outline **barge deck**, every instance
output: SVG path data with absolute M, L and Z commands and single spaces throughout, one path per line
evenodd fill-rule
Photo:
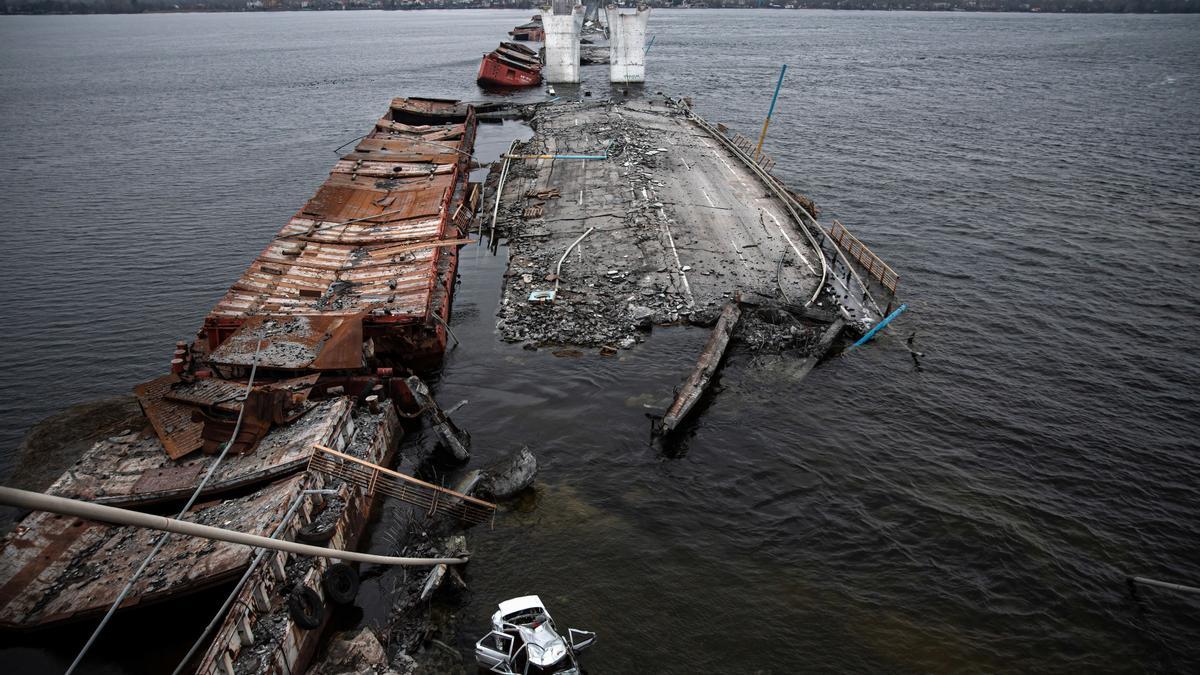
M 362 534 L 374 496 L 370 489 L 305 468 L 318 445 L 370 464 L 390 465 L 402 433 L 398 412 L 413 418 L 413 398 L 404 377 L 438 367 L 445 349 L 460 246 L 464 244 L 479 196 L 468 181 L 476 124 L 474 108 L 456 101 L 399 98 L 335 167 L 318 192 L 281 230 L 206 317 L 195 341 L 176 343 L 170 373 L 134 388 L 147 420 L 145 427 L 99 441 L 48 490 L 51 494 L 129 508 L 177 508 L 193 493 L 200 502 L 182 517 L 265 537 L 281 526 L 286 540 L 319 520 L 327 548 L 353 548 Z M 31 629 L 93 617 L 120 600 L 119 609 L 173 599 L 235 578 L 250 567 L 255 551 L 244 546 L 178 536 L 169 539 L 139 579 L 134 572 L 159 540 L 157 533 L 38 512 L 25 517 L 0 545 L 0 628 Z M 202 672 L 229 672 L 235 660 L 243 671 L 302 671 L 316 649 L 324 620 L 300 627 L 279 618 L 280 600 L 270 590 L 308 588 L 310 605 L 329 602 L 321 582 L 328 560 L 290 558 L 281 553 L 260 571 L 197 665 Z M 337 489 L 337 497 L 319 499 L 303 491 Z

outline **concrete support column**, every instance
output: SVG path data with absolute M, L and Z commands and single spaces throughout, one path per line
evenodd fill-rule
M 640 4 L 634 12 L 624 13 L 615 5 L 608 5 L 606 10 L 609 29 L 610 49 L 610 82 L 615 83 L 645 82 L 645 51 L 646 31 L 650 10 L 650 6 Z
M 580 32 L 583 21 L 583 7 L 574 5 L 574 0 L 555 0 L 549 13 L 543 12 L 542 21 L 545 34 L 545 64 L 542 73 L 545 80 L 552 83 L 578 83 L 580 79 Z

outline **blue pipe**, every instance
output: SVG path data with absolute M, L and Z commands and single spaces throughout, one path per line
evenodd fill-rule
M 652 35 L 650 40 L 646 47 L 644 49 L 644 53 L 648 53 L 649 50 L 654 43 L 655 39 L 656 39 L 656 35 Z
M 907 304 L 902 304 L 895 310 L 870 330 L 861 338 L 850 347 L 847 351 L 858 347 L 867 342 L 879 331 L 885 327 L 893 320 L 907 309 Z
M 783 63 L 778 82 L 772 99 L 767 117 L 768 120 L 772 117 L 774 108 L 783 82 L 787 67 L 787 65 Z

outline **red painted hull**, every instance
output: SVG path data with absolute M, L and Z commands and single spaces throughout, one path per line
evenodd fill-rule
M 526 87 L 539 85 L 541 81 L 540 71 L 521 68 L 504 62 L 495 53 L 489 53 L 483 57 L 477 78 L 477 82 L 481 85 L 512 87 Z

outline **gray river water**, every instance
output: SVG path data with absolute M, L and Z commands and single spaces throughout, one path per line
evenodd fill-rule
M 499 599 L 539 592 L 561 623 L 599 631 L 601 642 L 585 656 L 590 672 L 1199 671 L 1200 602 L 1160 591 L 1127 592 L 1128 573 L 1200 585 L 1200 487 L 1196 265 L 1200 240 L 1200 16 L 1090 16 L 654 10 L 647 90 L 693 96 L 700 113 L 752 136 L 761 124 L 780 63 L 791 66 L 766 145 L 784 179 L 858 234 L 898 271 L 911 312 L 872 347 L 827 363 L 797 385 L 779 367 L 743 351 L 733 351 L 714 396 L 680 448 L 667 454 L 648 443 L 648 413 L 683 380 L 706 336 L 698 330 L 666 329 L 619 358 L 562 358 L 498 342 L 493 323 L 504 259 L 467 247 L 452 325 L 463 344 L 448 356 L 437 394 L 443 402 L 471 401 L 456 417 L 473 434 L 478 464 L 529 443 L 543 463 L 535 497 L 472 534 L 471 592 L 459 617 L 464 655 Z M 192 335 L 215 300 L 322 181 L 340 144 L 364 132 L 394 94 L 481 98 L 473 80 L 479 57 L 527 12 L 455 11 L 0 18 L 0 308 L 0 477 L 11 471 L 15 446 L 28 424 L 71 403 L 120 392 L 166 369 L 174 341 Z M 202 597 L 151 621 L 120 622 L 89 663 L 92 672 L 159 672 L 184 650 L 215 603 Z M 18 673 L 62 670 L 84 634 L 5 640 L 0 657 Z M 384 612 L 387 575 L 364 586 L 361 622 L 378 622 Z M 519 128 L 486 128 L 480 153 L 495 155 Z M 601 67 L 585 70 L 587 91 L 607 95 Z M 926 359 L 916 369 L 901 341 L 913 333 Z

